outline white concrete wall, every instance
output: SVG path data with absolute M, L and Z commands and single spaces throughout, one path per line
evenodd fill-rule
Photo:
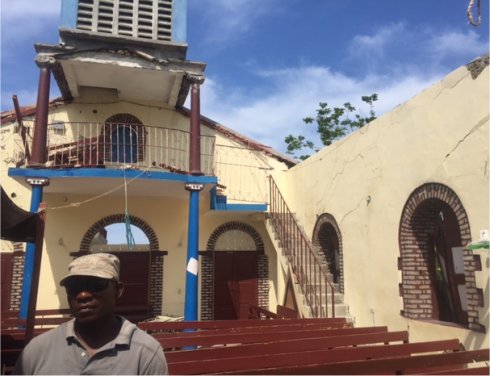
M 448 186 L 458 195 L 469 217 L 472 240 L 479 240 L 479 230 L 489 228 L 489 186 L 488 182 L 489 136 L 489 80 L 488 67 L 474 80 L 466 67 L 462 67 L 409 101 L 342 140 L 324 149 L 289 171 L 281 185 L 289 204 L 311 237 L 318 215 L 329 213 L 335 217 L 342 235 L 344 261 L 345 299 L 358 325 L 388 325 L 391 330 L 410 329 L 411 340 L 423 340 L 458 337 L 466 346 L 477 347 L 488 340 L 488 335 L 457 328 L 406 319 L 400 315 L 403 305 L 398 286 L 401 281 L 401 273 L 397 268 L 397 259 L 400 255 L 398 237 L 399 225 L 404 204 L 415 189 L 425 183 L 434 182 Z M 480 321 L 489 329 L 488 287 L 489 275 L 488 251 L 478 251 L 482 256 L 483 271 L 476 272 L 477 286 L 485 291 L 485 307 L 480 310 Z

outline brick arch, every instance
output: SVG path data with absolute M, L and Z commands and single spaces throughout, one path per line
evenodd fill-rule
M 207 250 L 211 251 L 215 250 L 216 243 L 219 237 L 226 232 L 232 230 L 238 230 L 243 232 L 251 236 L 254 241 L 257 252 L 263 254 L 264 252 L 264 245 L 263 241 L 261 237 L 255 229 L 251 226 L 247 224 L 240 222 L 228 222 L 218 227 L 211 235 L 208 241 L 207 246 Z
M 214 264 L 214 256 L 216 243 L 220 235 L 231 230 L 237 230 L 242 231 L 251 236 L 255 244 L 256 251 L 258 255 L 258 302 L 259 306 L 265 309 L 269 310 L 269 278 L 268 259 L 266 255 L 263 241 L 260 235 L 255 228 L 250 225 L 236 221 L 228 222 L 220 226 L 213 231 L 208 240 L 206 250 L 200 253 L 201 267 L 201 320 L 210 320 L 214 319 L 214 275 L 215 271 Z
M 143 231 L 149 241 L 149 265 L 148 284 L 149 298 L 148 302 L 151 307 L 151 313 L 155 316 L 162 314 L 163 290 L 163 281 L 164 257 L 167 253 L 159 250 L 159 243 L 156 234 L 150 225 L 140 218 L 130 215 L 130 223 Z M 103 218 L 96 222 L 87 230 L 82 239 L 79 252 L 73 256 L 89 253 L 90 249 L 90 245 L 95 235 L 107 226 L 112 224 L 125 222 L 125 215 L 121 213 L 108 216 Z M 136 254 L 140 251 L 130 252 L 132 251 L 124 251 L 128 253 Z
M 434 306 L 432 301 L 428 262 L 430 255 L 429 235 L 435 226 L 435 219 L 441 210 L 448 210 L 458 224 L 457 235 L 462 247 L 471 242 L 471 234 L 469 220 L 463 205 L 456 193 L 450 187 L 437 183 L 427 183 L 420 186 L 413 191 L 406 202 L 401 215 L 399 230 L 399 246 L 400 252 L 399 267 L 402 277 L 402 282 L 400 286 L 400 293 L 403 299 L 403 307 L 402 314 L 408 318 L 421 319 L 432 319 Z M 467 305 L 468 325 L 470 329 L 480 330 L 481 326 L 478 322 L 478 292 L 476 288 L 475 273 L 475 260 L 470 250 L 464 248 L 463 253 L 464 276 L 467 294 Z
M 106 123 L 110 123 L 129 124 L 142 125 L 142 122 L 135 116 L 128 113 L 118 113 L 120 114 L 113 115 L 108 118 L 105 122 Z
M 340 292 L 344 293 L 344 279 L 343 256 L 342 236 L 338 225 L 333 215 L 325 213 L 318 217 L 313 230 L 312 242 L 319 256 L 327 263 L 326 244 L 332 240 L 338 243 L 338 253 L 339 275 L 337 283 L 338 283 Z
M 107 226 L 112 224 L 125 222 L 125 214 L 114 214 L 101 219 L 91 226 L 84 235 L 80 247 L 80 251 L 85 252 L 89 251 L 91 242 L 96 234 Z M 150 251 L 155 251 L 159 250 L 159 246 L 157 237 L 153 229 L 142 219 L 132 215 L 130 215 L 130 223 L 135 226 L 141 229 L 148 239 L 149 241 Z

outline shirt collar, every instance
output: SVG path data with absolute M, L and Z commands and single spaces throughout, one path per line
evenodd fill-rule
M 133 334 L 136 329 L 137 329 L 136 325 L 121 316 L 117 316 L 122 322 L 121 328 L 116 338 L 107 344 L 103 346 L 103 348 L 112 347 L 116 345 L 129 345 Z M 66 323 L 66 338 L 68 342 L 74 341 L 79 342 L 77 339 L 74 328 L 75 318 Z

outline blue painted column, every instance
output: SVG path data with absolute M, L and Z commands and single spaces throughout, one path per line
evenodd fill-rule
M 197 321 L 198 317 L 198 271 L 199 267 L 198 256 L 199 234 L 199 192 L 204 186 L 200 184 L 186 184 L 186 189 L 190 191 L 189 215 L 188 236 L 188 244 L 186 264 L 186 281 L 185 300 L 184 321 Z
M 35 243 L 27 243 L 24 264 L 23 281 L 21 295 L 21 301 L 20 305 L 19 318 L 23 319 L 27 319 L 29 305 L 31 294 L 32 278 L 34 271 L 35 256 L 36 248 Z M 31 199 L 30 212 L 37 213 L 43 197 L 43 186 L 48 184 L 48 179 L 28 179 L 27 180 L 32 187 Z
M 190 177 L 185 187 L 190 193 L 189 209 L 188 228 L 188 247 L 186 271 L 186 285 L 185 300 L 184 321 L 196 321 L 198 318 L 198 271 L 199 267 L 198 258 L 199 232 L 199 193 L 203 188 L 203 184 L 195 183 L 199 181 L 197 177 L 203 175 L 200 168 L 200 85 L 200 81 L 189 77 L 192 83 L 191 90 L 191 102 L 190 135 L 189 160 L 190 173 L 194 178 Z

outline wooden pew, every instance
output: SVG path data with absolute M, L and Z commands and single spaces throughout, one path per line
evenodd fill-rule
M 284 331 L 270 332 L 263 330 L 240 333 L 220 333 L 220 331 L 212 332 L 208 332 L 157 334 L 153 335 L 165 350 L 179 349 L 183 347 L 193 346 L 206 347 L 244 344 L 257 343 L 274 342 L 294 338 L 298 339 L 311 338 L 325 338 L 351 334 L 372 333 L 387 332 L 387 327 L 368 327 L 364 328 L 320 329 L 288 330 L 286 327 Z
M 458 339 L 409 343 L 407 331 L 389 332 L 386 327 L 353 328 L 344 320 L 328 323 L 322 319 L 315 322 L 309 319 L 296 320 L 276 319 L 216 322 L 211 321 L 195 323 L 174 322 L 160 323 L 145 323 L 142 327 L 148 330 L 166 349 L 166 355 L 171 374 L 375 374 L 386 373 L 391 374 L 424 373 L 439 374 L 488 374 L 488 365 L 477 363 L 488 360 L 488 350 L 464 351 Z M 474 369 L 467 366 L 476 361 Z
M 360 374 L 410 374 L 488 374 L 488 364 L 475 363 L 475 368 L 468 368 L 469 363 L 489 361 L 489 350 L 463 351 L 458 339 L 413 343 L 409 343 L 408 331 L 389 332 L 387 327 L 354 328 L 344 319 L 270 319 L 264 320 L 228 320 L 193 322 L 146 322 L 137 324 L 152 334 L 166 350 L 166 354 L 171 374 Z M 8 372 L 13 366 L 23 347 L 23 331 L 18 329 L 22 321 L 16 321 L 11 313 L 1 319 L 7 326 L 2 332 L 2 368 Z M 45 327 L 37 326 L 36 334 L 46 331 Z M 49 314 L 42 317 L 48 319 Z
M 340 347 L 351 347 L 369 344 L 379 344 L 408 343 L 408 331 L 400 331 L 398 332 L 390 332 L 368 333 L 354 334 L 330 337 L 309 338 L 299 339 L 295 338 L 274 342 L 247 344 L 239 346 L 234 346 L 203 348 L 192 350 L 183 350 L 166 352 L 167 361 L 171 363 L 230 358 L 245 356 L 268 354 L 275 354 L 302 351 L 325 350 Z
M 0 342 L 1 350 L 1 364 L 4 372 L 10 372 L 25 345 L 25 332 L 26 320 L 18 319 L 19 311 L 3 311 L 1 314 L 1 328 L 0 332 L 1 336 Z M 34 337 L 71 319 L 70 311 L 66 309 L 53 309 L 51 310 L 42 310 L 36 311 L 34 333 Z
M 40 328 L 38 327 L 51 326 L 49 327 L 57 326 L 62 323 L 68 321 L 71 317 L 70 310 L 66 309 L 52 309 L 50 310 L 40 310 L 36 311 L 35 320 L 35 327 Z M 1 311 L 1 327 L 2 331 L 8 328 L 12 329 L 15 328 L 24 328 L 26 324 L 26 320 L 19 319 L 19 311 Z
M 250 333 L 258 332 L 259 333 L 265 330 L 270 333 L 273 332 L 287 331 L 306 330 L 344 329 L 352 328 L 352 326 L 341 323 L 325 323 L 321 322 L 315 323 L 304 323 L 299 322 L 286 325 L 276 325 L 258 326 L 260 325 L 223 328 L 207 329 L 182 331 L 164 332 L 156 332 L 152 333 L 155 337 L 162 336 L 169 338 L 177 336 L 209 335 L 215 334 Z
M 151 334 L 161 332 L 182 332 L 186 330 L 199 331 L 205 330 L 228 329 L 235 329 L 253 327 L 264 327 L 298 325 L 305 326 L 319 324 L 328 327 L 352 327 L 352 324 L 347 322 L 344 318 L 314 318 L 310 319 L 288 319 L 266 320 L 249 320 L 245 319 L 235 320 L 190 321 L 160 322 L 159 321 L 143 322 L 138 323 L 139 328 Z
M 313 375 L 318 374 L 425 374 L 432 372 L 438 372 L 441 374 L 447 374 L 451 372 L 461 371 L 464 375 L 467 368 L 465 365 L 475 362 L 484 362 L 489 360 L 489 352 L 487 348 L 482 350 L 462 351 L 434 354 L 395 356 L 380 356 L 374 359 L 358 360 L 339 360 L 331 362 L 326 362 L 322 361 L 315 364 L 311 363 L 308 365 L 287 365 L 259 367 L 252 365 L 234 371 L 216 372 L 212 372 L 216 374 L 309 374 Z M 477 371 L 467 370 L 479 374 L 489 374 L 487 373 L 479 373 L 488 370 L 487 364 L 482 364 Z
M 270 354 L 266 352 L 249 356 L 243 356 L 228 358 L 219 358 L 195 361 L 169 362 L 169 373 L 174 374 L 245 373 L 268 373 L 271 368 L 277 373 L 288 373 L 288 369 L 308 369 L 311 365 L 320 364 L 326 369 L 332 364 L 364 361 L 375 358 L 382 358 L 387 359 L 391 358 L 406 357 L 417 354 L 440 351 L 453 351 L 459 349 L 459 344 L 457 340 L 440 341 L 386 345 L 349 347 L 339 347 L 331 349 L 312 350 L 304 351 L 300 348 L 290 348 L 288 352 Z M 347 374 L 344 370 L 337 369 L 339 374 Z M 306 375 L 310 372 L 301 372 Z M 364 369 L 360 367 L 357 371 Z
M 424 373 L 424 374 L 431 375 L 489 375 L 490 373 L 490 367 L 488 366 L 484 366 L 482 367 L 460 368 L 455 368 L 447 369 L 443 371 L 431 372 Z

